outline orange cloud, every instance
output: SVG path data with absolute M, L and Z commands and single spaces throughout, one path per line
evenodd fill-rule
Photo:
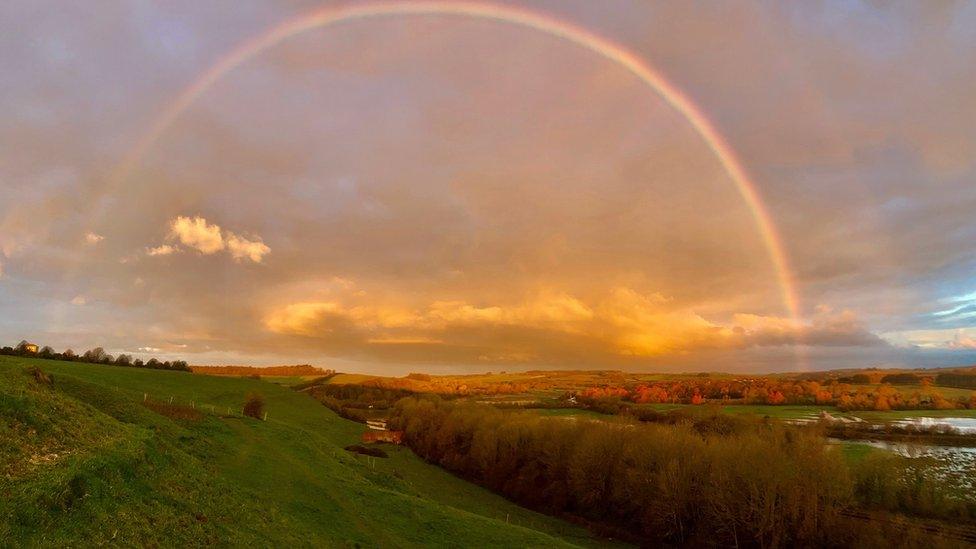
M 206 255 L 214 254 L 224 249 L 225 245 L 221 232 L 221 228 L 215 224 L 210 224 L 202 217 L 189 217 L 179 216 L 170 222 L 170 229 L 169 238 L 177 240 L 187 246 L 197 250 Z
M 657 294 L 645 295 L 627 287 L 617 287 L 590 304 L 566 293 L 543 293 L 523 303 L 480 306 L 459 300 L 437 301 L 415 309 L 369 304 L 346 306 L 340 300 L 324 302 L 298 302 L 273 310 L 265 319 L 265 328 L 281 336 L 300 336 L 324 349 L 389 356 L 398 347 L 406 355 L 415 354 L 417 345 L 423 345 L 430 361 L 449 360 L 550 363 L 576 359 L 638 359 L 710 349 L 733 349 L 756 346 L 785 345 L 800 342 L 819 345 L 871 345 L 879 342 L 847 311 L 834 315 L 824 311 L 809 324 L 800 324 L 785 318 L 743 314 L 735 315 L 728 325 L 711 322 L 690 309 L 674 308 L 669 300 Z
M 205 255 L 211 255 L 225 250 L 237 261 L 247 259 L 255 263 L 261 263 L 263 259 L 271 250 L 259 237 L 253 240 L 236 234 L 230 231 L 226 231 L 226 236 L 219 225 L 210 223 L 203 217 L 178 216 L 170 222 L 170 230 L 166 238 L 173 240 L 198 251 Z M 147 254 L 151 256 L 170 255 L 179 249 L 167 244 L 147 249 Z
M 235 260 L 240 260 L 246 258 L 256 263 L 260 263 L 265 255 L 270 252 L 270 248 L 259 239 L 253 241 L 229 232 L 225 242 L 228 251 Z
M 168 244 L 164 244 L 156 247 L 147 248 L 146 253 L 150 256 L 163 256 L 170 255 L 179 251 L 179 249 Z

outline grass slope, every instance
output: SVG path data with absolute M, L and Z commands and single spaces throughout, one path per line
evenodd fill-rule
M 544 546 L 599 545 L 583 528 L 524 509 L 424 462 L 402 447 L 391 450 L 389 459 L 367 459 L 341 450 L 358 439 L 363 427 L 340 418 L 310 398 L 276 384 L 253 379 L 211 377 L 172 372 L 0 356 L 0 535 L 1 545 L 89 545 L 109 542 L 134 545 L 397 546 Z M 205 412 L 201 421 L 172 420 L 141 405 L 145 394 L 158 401 L 192 405 Z M 244 395 L 253 390 L 265 395 L 268 421 L 239 417 Z M 54 376 L 51 386 L 38 382 L 26 372 L 35 366 Z

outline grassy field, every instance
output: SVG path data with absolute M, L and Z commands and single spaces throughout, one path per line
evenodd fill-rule
M 275 383 L 247 378 L 200 376 L 184 373 L 0 356 L 0 539 L 14 546 L 119 544 L 126 545 L 222 545 L 391 547 L 404 546 L 591 546 L 604 544 L 576 525 L 524 509 L 424 462 L 404 448 L 391 449 L 389 459 L 370 459 L 345 452 L 342 447 L 357 442 L 363 426 L 342 419 L 310 398 Z M 175 420 L 152 411 L 141 403 L 148 396 L 152 400 L 192 406 L 203 413 L 198 420 Z M 267 422 L 239 416 L 247 392 L 258 391 L 266 397 Z M 33 378 L 28 370 L 35 366 L 54 377 L 50 386 Z
M 832 406 L 816 405 L 766 405 L 737 404 L 716 406 L 721 412 L 736 415 L 749 415 L 784 420 L 799 420 L 817 418 L 821 411 L 826 411 L 834 417 L 856 417 L 871 422 L 883 422 L 922 417 L 941 418 L 945 417 L 976 418 L 976 409 L 932 410 L 851 411 L 845 412 Z M 608 417 L 589 410 L 578 408 L 547 408 L 532 410 L 537 413 L 553 416 L 574 416 L 598 418 Z M 668 404 L 641 404 L 636 407 L 651 409 L 663 412 L 680 409 L 705 409 L 710 405 Z

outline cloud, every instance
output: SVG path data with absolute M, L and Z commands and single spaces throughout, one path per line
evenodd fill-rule
M 565 293 L 542 292 L 526 302 L 513 304 L 477 305 L 461 300 L 437 300 L 424 307 L 413 308 L 384 305 L 345 305 L 339 301 L 293 303 L 271 311 L 264 320 L 268 331 L 282 336 L 299 336 L 323 350 L 433 362 L 457 360 L 515 362 L 565 363 L 580 360 L 638 360 L 710 349 L 725 350 L 757 347 L 801 345 L 816 346 L 876 346 L 884 343 L 865 329 L 852 312 L 823 310 L 807 325 L 783 318 L 746 314 L 734 315 L 730 324 L 712 323 L 690 309 L 675 308 L 671 301 L 658 294 L 645 295 L 625 287 L 618 287 L 590 303 Z M 416 356 L 420 346 L 427 356 Z
M 818 307 L 817 312 L 809 324 L 799 324 L 791 319 L 743 314 L 737 314 L 733 316 L 734 329 L 740 333 L 748 345 L 757 346 L 800 344 L 815 346 L 873 346 L 886 345 L 885 341 L 868 330 L 853 311 L 847 310 L 835 313 L 829 307 Z
M 71 304 L 81 306 L 81 305 L 85 305 L 87 302 L 87 298 L 81 295 L 77 295 L 79 296 L 75 296 L 71 301 Z
M 205 255 L 210 255 L 226 250 L 234 260 L 240 261 L 246 259 L 256 263 L 261 263 L 265 255 L 272 251 L 259 236 L 252 240 L 229 231 L 224 231 L 219 225 L 209 223 L 205 218 L 198 216 L 191 217 L 185 216 L 178 216 L 169 223 L 170 230 L 167 237 L 200 252 Z M 178 252 L 179 248 L 166 244 L 146 249 L 149 256 L 168 255 Z
M 163 244 L 156 247 L 151 247 L 146 249 L 146 254 L 150 256 L 165 256 L 170 255 L 179 251 L 179 249 L 173 246 L 167 244 Z
M 260 239 L 252 241 L 229 232 L 225 242 L 228 251 L 235 260 L 239 260 L 246 258 L 256 263 L 260 263 L 265 255 L 271 252 L 269 247 L 263 243 Z
M 97 234 L 93 232 L 89 232 L 85 234 L 85 240 L 86 244 L 91 245 L 95 245 L 104 240 L 104 236 Z
M 204 218 L 197 216 L 192 218 L 183 216 L 179 216 L 170 222 L 170 231 L 168 237 L 177 240 L 183 244 L 206 255 L 217 253 L 226 247 L 221 232 L 221 228 L 215 224 L 209 224 Z
M 961 330 L 955 334 L 954 340 L 947 342 L 948 348 L 955 349 L 976 350 L 976 338 L 967 335 Z

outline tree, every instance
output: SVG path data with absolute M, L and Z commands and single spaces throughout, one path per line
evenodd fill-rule
M 262 395 L 256 392 L 252 392 L 247 395 L 243 411 L 244 415 L 256 418 L 261 419 L 263 413 L 264 403 L 264 399 Z
M 101 362 L 108 356 L 105 352 L 103 348 L 97 346 L 96 348 L 88 350 L 82 355 L 82 360 L 86 362 L 93 363 L 97 363 Z
M 77 359 L 77 357 L 75 353 L 71 348 L 65 350 L 62 354 L 63 359 L 67 361 L 72 361 Z
M 120 354 L 115 360 L 115 364 L 119 366 L 130 366 L 132 363 L 132 356 L 124 354 Z
M 51 358 L 56 354 L 52 347 L 48 346 L 45 346 L 39 351 L 38 355 L 40 358 L 44 358 L 48 359 Z
M 23 355 L 29 354 L 28 347 L 29 343 L 25 340 L 21 340 L 16 347 L 14 351 L 18 354 Z

